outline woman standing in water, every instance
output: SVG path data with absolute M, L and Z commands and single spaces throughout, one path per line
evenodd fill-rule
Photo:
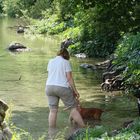
M 78 99 L 79 98 L 79 94 L 76 88 L 72 75 L 72 71 L 71 66 L 69 61 L 70 55 L 69 57 L 69 53 L 66 48 L 62 49 L 58 52 L 57 56 L 49 61 L 47 69 L 48 73 L 48 77 L 46 83 L 46 92 L 48 99 L 49 108 L 50 110 L 48 119 L 49 125 L 49 129 L 53 128 L 57 128 L 56 127 L 57 114 L 59 105 L 59 100 L 61 99 L 67 109 L 70 109 L 70 115 L 73 119 L 79 126 L 80 127 L 84 127 L 85 125 L 81 116 L 77 110 L 77 104 L 75 99 L 75 95 Z

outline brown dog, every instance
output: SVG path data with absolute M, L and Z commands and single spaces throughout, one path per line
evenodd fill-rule
M 97 120 L 101 120 L 101 116 L 104 111 L 102 109 L 94 108 L 84 108 L 80 106 L 80 107 L 77 108 L 83 119 Z
M 92 120 L 99 121 L 101 120 L 101 116 L 104 111 L 102 109 L 94 108 L 84 108 L 80 106 L 78 106 L 77 109 L 84 120 L 87 121 L 87 120 L 90 121 L 94 121 Z M 76 123 L 70 115 L 70 119 L 69 117 L 71 124 L 75 125 Z

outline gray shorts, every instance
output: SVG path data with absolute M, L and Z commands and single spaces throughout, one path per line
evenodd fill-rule
M 51 85 L 47 85 L 46 88 L 46 94 L 48 98 L 48 102 L 50 110 L 51 109 L 57 109 L 59 105 L 59 99 L 61 99 L 65 106 L 65 107 L 69 109 L 69 108 L 73 108 L 77 106 L 77 103 L 73 95 L 73 93 L 71 89 L 69 88 L 59 86 Z

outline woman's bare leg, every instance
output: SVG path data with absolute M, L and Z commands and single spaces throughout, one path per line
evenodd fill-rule
M 49 124 L 48 135 L 49 137 L 47 138 L 53 139 L 55 136 L 57 132 L 56 126 L 57 116 L 58 109 L 50 109 L 48 120 Z
M 49 124 L 49 128 L 55 128 L 56 126 L 57 115 L 58 109 L 50 109 L 48 120 Z
M 72 108 L 70 113 L 70 117 L 80 126 L 78 127 L 85 127 L 85 124 L 80 114 L 77 109 L 78 108 Z

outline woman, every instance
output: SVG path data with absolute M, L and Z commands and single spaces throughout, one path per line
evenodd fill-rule
M 56 126 L 57 115 L 59 104 L 59 100 L 60 98 L 68 110 L 69 108 L 70 110 L 70 115 L 73 119 L 79 126 L 80 127 L 84 127 L 85 125 L 81 116 L 77 110 L 77 104 L 74 96 L 77 96 L 78 99 L 79 95 L 79 94 L 75 86 L 74 79 L 73 81 L 71 66 L 69 60 L 70 57 L 68 52 L 66 49 L 62 49 L 58 52 L 57 56 L 49 61 L 47 71 L 48 69 L 48 78 L 46 82 L 46 92 L 48 99 L 49 109 L 50 109 L 48 121 L 49 121 L 49 128 L 55 128 Z

